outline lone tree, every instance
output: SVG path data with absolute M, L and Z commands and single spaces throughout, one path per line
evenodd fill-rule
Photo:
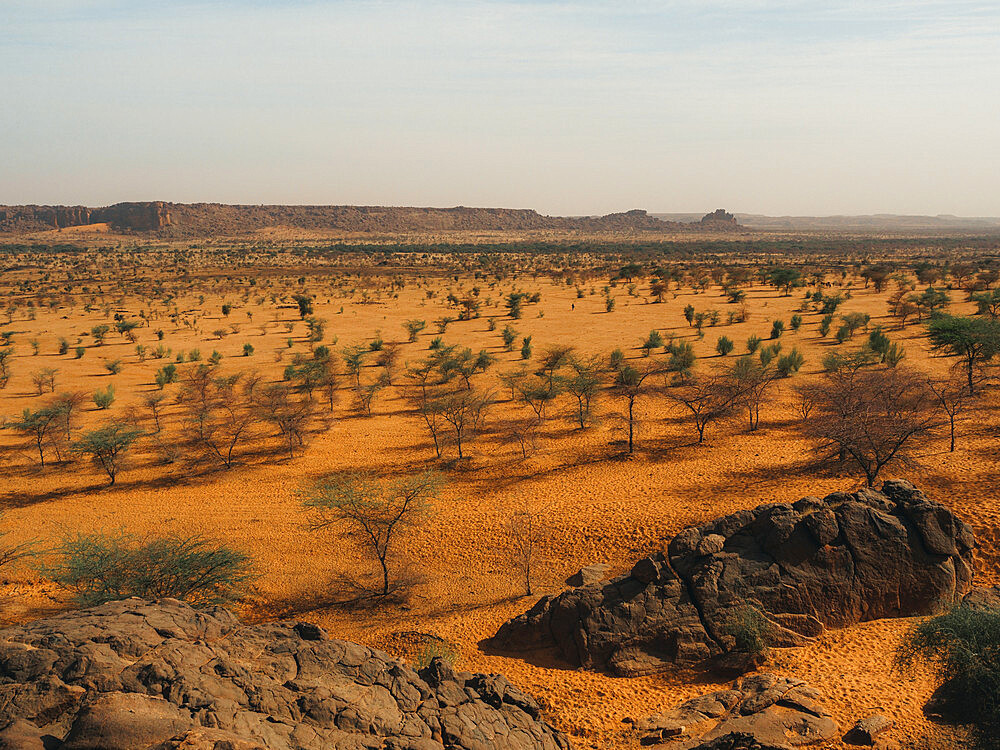
M 731 415 L 737 406 L 739 393 L 728 378 L 716 376 L 693 378 L 689 383 L 665 391 L 667 398 L 689 411 L 693 417 L 698 436 L 698 444 L 703 443 L 705 431 L 708 424 Z
M 327 476 L 303 491 L 303 504 L 312 513 L 311 528 L 316 529 L 338 528 L 346 537 L 355 541 L 371 555 L 380 567 L 382 580 L 379 595 L 385 597 L 393 591 L 391 571 L 400 538 L 426 520 L 430 512 L 430 501 L 437 496 L 443 483 L 441 476 L 434 472 L 426 472 L 395 482 L 389 482 L 365 473 L 346 473 Z
M 853 464 L 864 473 L 868 487 L 873 486 L 881 470 L 891 462 L 905 459 L 914 447 L 937 423 L 934 412 L 933 395 L 922 376 L 902 367 L 873 369 L 843 370 L 827 374 L 820 383 L 813 383 L 800 388 L 800 392 L 814 403 L 812 416 L 800 425 L 804 434 L 818 442 L 818 451 L 832 450 L 835 457 Z
M 50 437 L 50 433 L 55 430 L 60 413 L 56 408 L 43 408 L 33 411 L 25 407 L 20 418 L 13 421 L 9 426 L 17 432 L 31 439 L 38 453 L 41 467 L 45 467 L 45 447 Z
M 85 433 L 73 445 L 75 451 L 80 454 L 89 456 L 94 464 L 102 469 L 108 476 L 110 485 L 114 485 L 126 454 L 138 438 L 144 434 L 142 430 L 120 423 L 114 423 Z
M 975 394 L 969 389 L 964 373 L 953 370 L 950 376 L 942 380 L 928 379 L 928 385 L 938 406 L 947 415 L 950 437 L 950 451 L 954 453 L 956 442 L 956 424 L 966 409 L 975 398 Z
M 510 546 L 511 561 L 515 569 L 523 578 L 525 596 L 533 596 L 533 588 L 532 584 L 537 552 L 543 529 L 542 513 L 534 510 L 526 502 L 523 509 L 513 513 L 508 518 L 505 526 Z
M 297 306 L 300 315 L 300 319 L 304 319 L 313 313 L 313 304 L 312 299 L 310 296 L 303 294 L 294 294 L 293 299 Z
M 761 363 L 758 359 L 746 354 L 737 359 L 727 373 L 732 382 L 736 403 L 746 409 L 748 418 L 750 432 L 756 430 L 759 425 L 760 413 L 760 407 L 765 399 L 767 392 L 771 387 L 779 374 L 776 368 Z
M 651 392 L 653 385 L 653 376 L 665 372 L 661 362 L 653 362 L 642 368 L 631 365 L 626 365 L 620 368 L 616 373 L 612 388 L 613 393 L 624 400 L 626 408 L 623 416 L 627 429 L 627 440 L 628 454 L 633 454 L 635 444 L 634 440 L 637 421 L 635 408 L 639 398 Z
M 966 372 L 966 378 L 970 393 L 975 393 L 975 371 L 1000 352 L 1000 321 L 989 318 L 976 318 L 947 315 L 938 315 L 929 322 L 928 327 L 929 336 L 934 348 L 960 357 Z

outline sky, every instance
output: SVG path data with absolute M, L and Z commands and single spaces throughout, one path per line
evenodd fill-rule
M 736 212 L 805 215 L 876 213 L 1000 215 L 1000 2 L 965 0 L 659 0 L 88 0 L 0 0 L 0 204 L 43 203 L 99 206 L 130 199 L 191 202 L 515 207 L 562 215 L 599 214 L 639 207 L 656 212 L 705 212 L 722 206 Z

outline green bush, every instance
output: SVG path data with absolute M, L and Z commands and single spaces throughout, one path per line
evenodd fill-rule
M 106 389 L 94 391 L 93 400 L 98 409 L 104 410 L 110 407 L 113 403 L 115 399 L 114 390 L 113 386 L 109 384 Z
M 731 339 L 725 336 L 720 336 L 716 345 L 716 350 L 720 355 L 725 356 L 732 352 L 734 345 Z
M 784 322 L 780 320 L 773 321 L 770 336 L 771 339 L 775 339 L 780 338 L 784 331 L 785 327 Z
M 826 337 L 829 333 L 832 324 L 833 318 L 833 314 L 829 314 L 824 316 L 821 320 L 818 331 L 821 337 Z
M 790 325 L 792 330 L 796 332 L 800 329 L 802 322 L 802 316 L 798 314 L 793 314 L 790 320 Z
M 790 352 L 779 357 L 776 364 L 777 370 L 780 376 L 784 377 L 788 377 L 798 371 L 804 363 L 804 357 L 797 348 L 793 348 Z
M 751 335 L 747 340 L 746 345 L 747 351 L 751 354 L 755 353 L 759 346 L 761 342 L 761 338 L 755 335 Z
M 522 341 L 522 345 L 520 353 L 522 360 L 527 360 L 531 358 L 532 354 L 531 336 L 525 336 Z
M 657 349 L 664 346 L 664 340 L 661 333 L 657 330 L 653 329 L 649 334 L 641 347 L 644 351 L 646 356 L 649 356 L 652 350 Z
M 972 724 L 977 747 L 983 750 L 1000 748 L 1000 611 L 993 609 L 980 609 L 959 604 L 947 612 L 918 624 L 909 632 L 896 652 L 896 667 L 906 670 L 919 661 L 929 663 L 943 682 L 937 694 L 948 718 L 958 722 Z
M 442 639 L 433 638 L 428 640 L 421 649 L 416 659 L 416 669 L 422 669 L 430 665 L 431 661 L 435 658 L 440 658 L 449 666 L 454 666 L 458 653 L 458 649 L 454 644 Z
M 732 611 L 722 626 L 722 633 L 731 637 L 735 640 L 734 650 L 753 655 L 762 655 L 767 653 L 771 626 L 765 616 L 754 606 L 747 604 L 743 604 Z
M 609 362 L 611 369 L 617 371 L 623 366 L 625 357 L 623 351 L 619 348 L 617 348 L 611 352 Z
M 132 597 L 151 599 L 169 597 L 184 600 L 198 607 L 229 603 L 238 598 L 246 584 L 253 580 L 251 560 L 247 555 L 201 537 L 173 535 L 142 540 L 123 533 L 108 535 L 94 533 L 65 538 L 57 551 L 57 561 L 43 570 L 54 582 L 71 592 L 76 603 L 84 607 Z

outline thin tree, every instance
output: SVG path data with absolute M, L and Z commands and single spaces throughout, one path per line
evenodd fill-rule
M 524 508 L 510 515 L 505 525 L 505 529 L 508 539 L 512 564 L 524 583 L 524 596 L 533 596 L 533 577 L 538 548 L 543 529 L 542 514 L 531 509 L 526 501 Z
M 430 503 L 437 495 L 444 480 L 435 472 L 426 472 L 395 482 L 388 482 L 364 473 L 335 474 L 321 479 L 303 492 L 303 503 L 312 514 L 310 527 L 317 530 L 339 527 L 345 536 L 358 542 L 376 560 L 381 572 L 381 585 L 379 593 L 383 597 L 391 594 L 393 561 L 402 536 L 428 519 L 431 508 Z
M 73 445 L 74 451 L 80 454 L 89 456 L 94 464 L 102 469 L 108 476 L 110 485 L 114 485 L 126 454 L 138 438 L 144 434 L 142 430 L 120 423 L 114 423 L 85 433 Z
M 664 371 L 662 363 L 656 361 L 647 364 L 642 368 L 627 364 L 618 370 L 613 381 L 612 392 L 625 401 L 625 412 L 624 417 L 627 428 L 627 445 L 629 456 L 634 452 L 635 444 L 635 431 L 637 420 L 635 408 L 639 399 L 653 391 L 653 376 Z
M 687 410 L 692 415 L 698 435 L 698 444 L 703 443 L 706 428 L 711 423 L 731 415 L 737 406 L 740 393 L 731 380 L 722 376 L 704 376 L 693 378 L 686 384 L 665 389 L 667 398 Z
M 52 408 L 41 408 L 33 411 L 25 407 L 20 418 L 13 421 L 8 427 L 27 437 L 31 440 L 37 450 L 41 467 L 45 467 L 45 456 L 44 449 L 51 432 L 58 422 L 59 412 Z
M 932 393 L 937 404 L 947 417 L 950 437 L 949 451 L 954 453 L 956 444 L 956 424 L 961 418 L 965 410 L 975 400 L 975 393 L 969 389 L 965 374 L 954 370 L 949 378 L 937 380 L 928 377 L 927 384 Z

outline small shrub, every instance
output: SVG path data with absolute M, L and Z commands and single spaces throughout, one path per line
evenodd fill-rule
M 446 640 L 433 638 L 428 640 L 421 649 L 417 657 L 415 662 L 417 669 L 423 669 L 430 665 L 431 661 L 436 658 L 440 658 L 449 666 L 454 666 L 458 653 L 458 649 L 452 644 Z
M 658 349 L 664 345 L 664 340 L 661 333 L 657 330 L 651 330 L 641 347 L 644 351 L 647 357 L 653 349 Z
M 121 359 L 106 361 L 104 364 L 105 369 L 112 375 L 116 375 L 120 373 L 122 365 Z
M 610 353 L 609 363 L 612 369 L 616 371 L 622 368 L 625 358 L 624 353 L 620 348 L 617 348 Z
M 716 346 L 716 350 L 720 355 L 725 356 L 732 352 L 734 345 L 731 339 L 725 336 L 721 336 L 718 340 Z
M 113 386 L 109 384 L 106 389 L 94 391 L 93 400 L 98 409 L 104 410 L 110 407 L 113 403 L 115 399 L 114 390 Z
M 751 354 L 756 352 L 761 343 L 761 338 L 755 335 L 751 335 L 747 340 L 746 345 L 747 351 Z
M 81 534 L 65 539 L 57 551 L 58 561 L 44 571 L 53 581 L 71 592 L 77 604 L 87 606 L 133 597 L 148 599 L 174 597 L 201 607 L 230 603 L 239 597 L 244 586 L 254 578 L 250 558 L 244 554 L 197 536 L 188 537 L 173 535 L 159 538 L 141 539 L 120 533 L 111 535 L 97 534 Z
M 911 630 L 897 650 L 895 658 L 897 668 L 908 671 L 917 662 L 929 663 L 942 682 L 937 694 L 948 717 L 957 722 L 973 724 L 976 746 L 982 750 L 996 750 L 1000 734 L 1000 611 L 993 609 L 980 609 L 958 604 L 948 612 L 919 623 Z
M 522 341 L 522 345 L 520 353 L 522 360 L 527 360 L 531 358 L 532 354 L 531 336 L 525 336 Z
M 769 637 L 771 626 L 760 610 L 750 604 L 744 604 L 734 609 L 722 627 L 722 633 L 735 639 L 734 650 L 753 655 L 763 655 L 767 653 Z
M 802 322 L 802 316 L 798 314 L 793 314 L 790 320 L 790 326 L 793 331 L 796 332 L 800 329 Z
M 76 359 L 79 359 L 83 357 L 86 351 L 85 347 L 81 346 L 75 347 L 74 354 Z
M 771 339 L 776 339 L 781 337 L 784 332 L 785 328 L 784 322 L 780 320 L 773 321 L 770 336 Z
M 804 357 L 797 348 L 793 348 L 790 352 L 779 357 L 776 364 L 777 370 L 780 376 L 784 377 L 788 377 L 798 371 L 804 363 Z

